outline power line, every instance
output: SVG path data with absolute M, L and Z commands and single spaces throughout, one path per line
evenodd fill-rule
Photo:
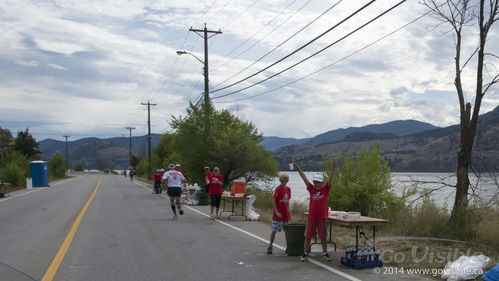
M 293 17 L 294 17 L 294 15 L 300 11 L 309 4 L 312 0 L 308 0 L 307 2 L 298 9 L 292 14 L 289 16 L 283 21 L 275 27 L 272 30 L 262 37 L 254 42 L 254 43 L 244 50 L 235 56 L 229 61 L 231 61 L 237 58 L 243 54 L 247 52 L 260 42 L 279 28 L 285 23 Z
M 271 23 L 280 15 L 293 4 L 297 1 L 295 0 L 294 0 L 283 9 L 277 14 L 268 22 L 257 31 L 238 46 L 222 57 L 222 59 L 227 57 L 238 49 L 240 48 L 259 33 L 262 30 L 266 27 Z M 220 67 L 233 60 L 231 59 L 216 67 Z
M 311 44 L 325 35 L 337 27 L 344 23 L 350 19 L 358 13 L 377 0 L 372 0 L 366 4 L 353 13 L 336 24 L 332 27 L 327 30 L 310 41 L 300 47 L 294 51 L 275 62 L 257 72 L 231 84 L 221 88 L 213 90 L 212 93 L 214 93 L 228 88 L 234 86 L 247 80 L 253 77 L 274 66 L 295 54 Z
M 273 78 L 289 70 L 306 61 L 315 56 L 334 45 L 342 41 L 356 32 L 378 19 L 408 0 L 403 0 L 398 3 L 390 8 L 359 27 L 332 43 L 316 52 L 302 60 L 288 67 L 281 71 L 262 80 L 258 82 L 233 92 L 213 98 L 214 99 L 228 96 L 245 90 L 253 87 Z
M 244 71 L 255 64 L 260 61 L 267 56 L 286 43 L 291 39 L 308 27 L 328 12 L 335 7 L 341 2 L 344 0 L 340 0 L 331 6 L 317 17 L 307 24 L 300 29 L 292 35 L 265 54 L 257 60 L 241 70 L 223 81 L 214 86 L 215 87 L 226 82 Z
M 252 98 L 264 95 L 270 93 L 298 82 L 310 77 L 340 62 L 345 60 L 366 49 L 374 45 L 392 35 L 408 26 L 413 23 L 428 15 L 431 11 L 420 16 L 406 24 L 374 41 L 355 51 L 344 57 L 321 68 L 309 74 L 297 79 L 262 93 L 243 98 L 225 102 L 217 102 L 220 103 L 230 103 L 238 101 L 246 100 Z

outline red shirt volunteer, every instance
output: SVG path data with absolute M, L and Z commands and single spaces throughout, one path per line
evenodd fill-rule
M 220 184 L 215 181 L 215 179 L 217 179 L 222 183 L 223 183 L 223 175 L 220 174 L 218 175 L 211 174 L 213 175 L 209 176 L 208 175 L 210 184 L 209 187 L 209 194 L 222 195 L 222 184 Z
M 290 219 L 289 204 L 291 197 L 291 189 L 288 187 L 284 188 L 280 185 L 278 186 L 277 186 L 274 193 L 273 198 L 275 200 L 276 204 L 277 211 L 281 214 L 282 218 L 278 218 L 275 212 L 273 209 L 273 213 L 272 220 L 277 221 L 289 221 Z
M 309 191 L 310 195 L 309 213 L 308 216 L 309 219 L 327 219 L 328 215 L 328 208 L 327 201 L 329 193 L 331 187 L 327 182 L 320 190 L 316 190 L 313 184 L 309 183 L 306 189 Z

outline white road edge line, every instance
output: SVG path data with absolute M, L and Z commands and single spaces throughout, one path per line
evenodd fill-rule
M 73 178 L 70 178 L 68 179 L 55 182 L 55 183 L 45 187 L 41 187 L 33 190 L 22 193 L 12 196 L 6 197 L 2 199 L 0 199 L 0 202 L 26 195 L 31 193 L 47 189 L 47 188 L 54 187 L 58 185 L 66 182 L 72 180 L 79 178 L 77 177 Z
M 328 266 L 317 261 L 309 258 L 309 262 L 322 268 L 352 281 L 362 281 L 362 280 L 336 269 Z M 249 236 L 268 244 L 271 242 L 267 240 L 254 234 L 242 229 L 232 225 L 219 220 L 215 220 L 219 223 L 238 231 Z M 187 205 L 182 205 L 185 207 L 197 213 L 206 217 L 209 217 L 209 215 L 202 212 L 191 207 Z M 140 183 L 135 183 L 147 190 L 152 192 L 152 189 L 149 188 Z M 275 244 L 273 246 L 284 251 L 285 251 L 285 247 Z M 167 196 L 163 194 L 160 195 L 166 198 Z

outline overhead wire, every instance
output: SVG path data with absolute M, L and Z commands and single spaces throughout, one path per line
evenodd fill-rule
M 296 32 L 292 35 L 276 46 L 273 49 L 266 53 L 261 57 L 254 62 L 249 65 L 238 72 L 232 75 L 228 78 L 219 83 L 214 86 L 215 87 L 222 84 L 238 75 L 255 64 L 260 61 L 267 56 L 272 53 L 286 43 L 291 39 L 300 33 L 331 10 L 344 0 L 340 0 L 334 4 L 327 9 L 322 13 L 310 22 L 301 28 Z
M 232 58 L 231 60 L 233 60 L 237 58 L 243 54 L 247 52 L 275 31 L 279 28 L 285 23 L 293 17 L 297 13 L 307 6 L 312 0 L 308 0 L 308 1 L 295 11 L 283 21 L 275 27 L 262 37 L 257 40 L 251 45 L 247 48 Z
M 220 91 L 236 85 L 245 81 L 276 65 L 297 53 L 317 40 L 347 21 L 364 9 L 376 1 L 377 0 L 372 0 L 366 4 L 330 28 L 314 38 L 294 51 L 285 56 L 277 61 L 262 69 L 238 81 L 231 84 L 215 90 L 211 91 L 211 93 L 219 92 Z M 227 95 L 223 95 L 222 97 Z
M 258 82 L 248 86 L 236 91 L 226 94 L 212 98 L 213 99 L 224 97 L 240 92 L 253 87 L 273 78 L 293 68 L 302 63 L 319 54 L 325 50 L 338 43 L 342 41 L 356 32 L 378 19 L 384 15 L 397 7 L 408 0 L 403 0 L 398 3 L 382 13 L 372 19 L 341 38 L 323 48 L 302 60 L 290 66 Z
M 298 82 L 306 79 L 316 74 L 325 70 L 330 67 L 335 65 L 353 56 L 387 38 L 410 25 L 431 13 L 432 12 L 427 12 L 389 33 L 374 41 L 351 53 L 313 72 L 304 76 L 287 83 L 280 86 L 264 92 L 254 95 L 247 97 L 242 98 L 229 101 L 217 101 L 217 103 L 231 103 L 235 102 L 249 99 L 264 95 L 286 87 Z
M 284 8 L 269 21 L 264 25 L 261 28 L 235 48 L 230 51 L 221 58 L 222 59 L 226 58 L 238 49 L 240 48 L 259 33 L 262 30 L 269 25 L 274 21 L 286 10 L 293 4 L 298 0 L 294 0 Z M 234 59 L 231 59 L 225 62 L 220 65 L 215 66 L 217 67 L 220 67 L 232 61 Z

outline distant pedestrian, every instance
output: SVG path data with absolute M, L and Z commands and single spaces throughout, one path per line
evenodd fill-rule
M 206 166 L 205 168 L 204 166 L 205 174 L 205 190 L 208 194 L 209 190 L 210 182 L 210 178 L 212 175 L 211 170 L 210 172 L 210 167 Z
M 133 177 L 135 172 L 133 168 L 129 171 L 130 180 L 133 181 Z
M 286 174 L 281 174 L 279 179 L 281 183 L 275 189 L 274 194 L 272 200 L 273 209 L 272 220 L 272 230 L 270 238 L 270 242 L 269 246 L 267 250 L 267 254 L 272 254 L 272 250 L 273 244 L 275 238 L 276 232 L 281 232 L 289 222 L 291 217 L 289 210 L 289 203 L 291 199 L 291 189 L 287 185 L 290 177 Z
M 306 176 L 300 168 L 297 163 L 293 162 L 294 166 L 298 171 L 305 184 L 310 195 L 310 200 L 305 234 L 304 249 L 304 253 L 299 260 L 303 262 L 308 260 L 308 255 L 310 251 L 310 245 L 311 239 L 315 236 L 316 228 L 321 241 L 323 253 L 322 257 L 324 261 L 332 261 L 327 252 L 327 246 L 326 235 L 327 237 L 326 221 L 328 217 L 328 208 L 327 201 L 329 194 L 336 167 L 336 160 L 334 159 L 327 183 L 324 186 L 322 175 L 315 175 L 313 178 L 313 184 L 309 182 Z
M 214 167 L 213 172 L 213 173 L 209 178 L 210 186 L 209 184 L 210 204 L 210 219 L 213 220 L 216 218 L 219 219 L 219 212 L 222 193 L 223 175 L 220 174 L 220 170 L 218 167 Z M 216 207 L 216 213 L 214 216 L 213 212 Z
M 178 219 L 177 215 L 176 208 L 178 209 L 180 215 L 183 215 L 183 210 L 181 209 L 180 198 L 182 191 L 182 186 L 186 181 L 185 177 L 179 172 L 175 170 L 175 164 L 169 164 L 169 170 L 163 174 L 162 181 L 167 181 L 168 186 L 167 193 L 170 199 L 171 207 L 174 214 L 173 219 L 176 220 Z
M 161 194 L 162 192 L 162 185 L 161 183 L 164 172 L 164 170 L 162 169 L 157 169 L 153 175 L 154 181 L 154 187 L 153 194 Z
M 124 175 L 126 179 L 127 174 L 127 170 L 124 170 Z

